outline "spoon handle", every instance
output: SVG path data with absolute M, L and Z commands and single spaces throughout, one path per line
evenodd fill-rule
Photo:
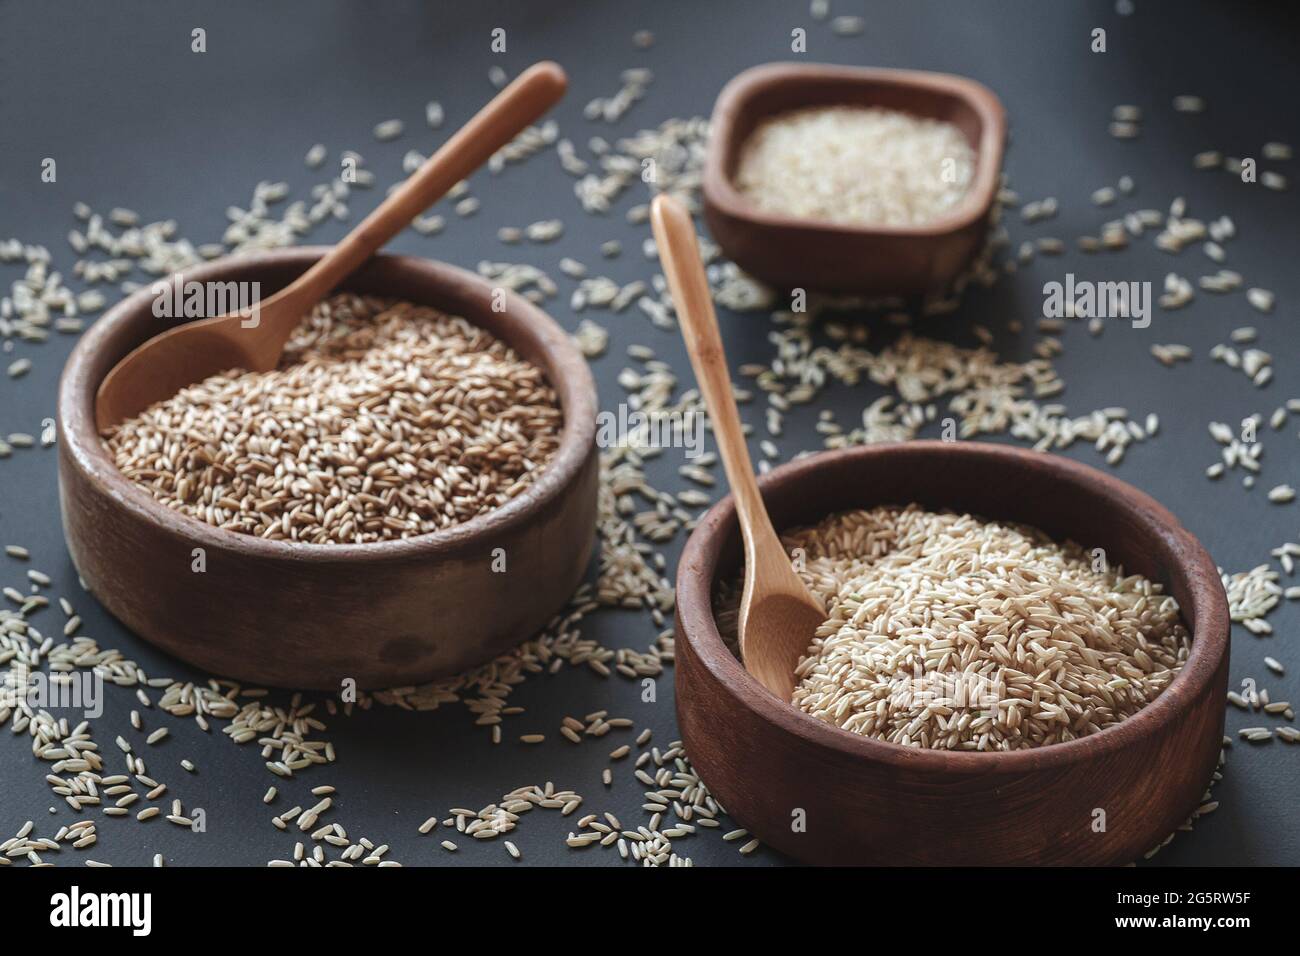
M 651 211 L 652 229 L 695 376 L 706 405 L 749 551 L 762 553 L 768 543 L 774 544 L 777 553 L 783 553 L 761 498 L 732 389 L 727 362 L 691 216 L 679 201 L 663 193 L 654 198 Z
M 319 300 L 457 183 L 479 168 L 495 153 L 560 100 L 568 83 L 563 69 L 552 61 L 542 61 L 526 69 L 426 160 L 424 164 L 296 282 L 294 292 L 310 303 Z

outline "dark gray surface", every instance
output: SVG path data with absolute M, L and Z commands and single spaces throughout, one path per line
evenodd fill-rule
M 195 242 L 220 238 L 227 205 L 245 206 L 258 179 L 287 179 L 299 198 L 323 176 L 304 169 L 302 155 L 313 142 L 362 151 L 384 184 L 398 175 L 404 150 L 436 144 L 422 120 L 426 99 L 442 100 L 451 130 L 491 95 L 486 70 L 497 62 L 512 74 L 536 59 L 555 57 L 571 74 L 571 94 L 554 114 L 574 142 L 646 128 L 672 116 L 707 115 L 723 82 L 748 65 L 789 57 L 790 29 L 809 29 L 809 60 L 939 69 L 977 77 L 1004 99 L 1013 131 L 1006 167 L 1022 198 L 1060 197 L 1060 217 L 1032 228 L 1011 220 L 1013 238 L 1055 235 L 1070 241 L 1113 215 L 1088 204 L 1089 192 L 1128 173 L 1138 182 L 1133 204 L 1163 208 L 1183 194 L 1195 216 L 1232 215 L 1238 226 L 1228 265 L 1279 297 L 1273 317 L 1256 315 L 1240 295 L 1199 299 L 1182 313 L 1158 313 L 1147 331 L 1112 322 L 1099 340 L 1071 324 L 1057 365 L 1068 387 L 1062 399 L 1076 414 L 1113 403 L 1162 416 L 1162 436 L 1132 451 L 1116 473 L 1169 505 L 1228 571 L 1264 563 L 1271 548 L 1300 536 L 1300 505 L 1270 506 L 1262 491 L 1300 476 L 1295 422 L 1266 437 L 1264 476 L 1251 493 L 1235 479 L 1211 484 L 1201 472 L 1218 455 L 1205 423 L 1269 411 L 1300 390 L 1294 305 L 1300 298 L 1295 197 L 1191 169 L 1190 154 L 1203 148 L 1254 156 L 1267 138 L 1295 142 L 1296 42 L 1283 16 L 1252 5 L 1139 3 L 1135 16 L 1117 16 L 1111 3 L 871 3 L 865 36 L 841 39 L 810 18 L 804 2 L 616 3 L 45 3 L 6 1 L 0 4 L 0 235 L 48 244 L 66 275 L 76 258 L 66 243 L 73 202 L 136 208 L 146 220 L 174 217 Z M 529 709 L 507 725 L 507 737 L 537 729 L 552 735 L 544 747 L 491 746 L 460 707 L 420 716 L 386 709 L 329 724 L 340 761 L 281 788 L 306 806 L 309 787 L 332 783 L 348 834 L 392 844 L 391 856 L 409 865 L 452 862 L 415 826 L 452 805 L 482 806 L 510 788 L 549 779 L 588 795 L 588 805 L 643 824 L 639 788 L 624 764 L 607 799 L 598 778 L 616 736 L 576 749 L 554 735 L 560 716 L 607 707 L 653 727 L 660 745 L 675 735 L 668 680 L 656 705 L 640 704 L 634 684 L 570 671 L 526 683 L 511 700 Z M 474 178 L 482 210 L 433 239 L 406 232 L 390 248 L 471 266 L 482 258 L 535 262 L 560 280 L 563 294 L 547 308 L 568 329 L 578 324 L 556 264 L 567 253 L 622 281 L 653 274 L 638 250 L 647 229 L 626 224 L 621 210 L 645 197 L 634 189 L 607 218 L 585 216 L 553 156 L 542 156 L 499 175 Z M 255 750 L 172 719 L 173 737 L 148 755 L 176 796 L 208 810 L 208 834 L 191 834 L 162 822 L 105 819 L 95 859 L 141 865 L 159 851 L 173 864 L 255 864 L 290 854 L 295 837 L 273 830 L 259 798 L 272 780 Z M 1300 749 L 1275 742 L 1258 749 L 1234 745 L 1217 812 L 1155 859 L 1162 864 L 1297 864 L 1300 854 L 1294 823 Z M 1160 280 L 1170 267 L 1193 278 L 1214 268 L 1197 249 L 1172 260 L 1145 242 L 1117 257 L 1043 259 L 991 291 L 972 294 L 957 317 L 925 331 L 969 345 L 972 320 L 998 330 L 1013 316 L 1031 323 L 1041 310 L 1041 285 L 1064 276 Z M 54 451 L 37 449 L 0 462 L 0 543 L 23 542 L 64 593 L 77 593 L 58 523 Z M 52 798 L 25 741 L 6 736 L 0 744 L 0 839 L 32 817 L 46 834 L 72 815 Z M 22 382 L 0 376 L 0 432 L 37 431 L 54 410 L 55 382 L 72 341 L 61 336 L 42 346 L 16 346 L 36 367 Z M 1263 640 L 1234 629 L 1232 681 L 1253 675 L 1279 698 L 1300 698 L 1293 630 L 1300 619 L 1293 603 L 1271 616 L 1277 636 Z M 648 343 L 690 377 L 678 339 L 631 314 L 595 316 L 613 332 L 611 353 L 593 364 L 606 407 L 616 400 L 623 347 Z M 1207 357 L 1209 347 L 1245 323 L 1257 326 L 1277 365 L 1275 381 L 1263 391 Z M 617 863 L 608 851 L 568 852 L 560 841 L 569 821 L 534 813 L 513 836 L 529 863 Z M 614 128 L 581 119 L 586 100 L 615 92 L 621 70 L 638 64 L 655 70 L 650 94 Z M 151 673 L 183 675 L 185 668 L 148 648 L 82 596 L 83 631 L 141 661 Z M 654 634 L 645 616 L 613 611 L 589 620 L 586 632 L 610 646 L 644 646 Z M 722 315 L 732 366 L 770 356 L 762 317 Z M 566 221 L 562 242 L 519 249 L 496 242 L 495 229 L 553 216 Z M 1140 140 L 1120 142 L 1105 135 L 1112 105 L 1137 102 L 1147 112 Z M 700 864 L 735 864 L 736 848 L 708 834 L 678 844 Z M 103 748 L 128 727 L 130 692 L 115 692 L 96 732 Z M 869 386 L 830 390 L 825 401 L 845 422 L 879 393 Z M 1154 342 L 1185 342 L 1197 350 L 1192 364 L 1166 371 L 1147 354 Z M 459 863 L 509 863 L 501 845 L 463 840 Z M 784 456 L 819 446 L 806 415 L 780 443 Z M 408 123 L 400 141 L 376 144 L 372 124 L 395 115 Z M 1206 115 L 1175 115 L 1168 104 L 1180 92 L 1206 96 Z M 1037 336 L 997 333 L 1004 357 L 1027 357 Z M 610 237 L 624 240 L 625 256 L 606 265 L 596 247 Z M 46 155 L 58 159 L 58 183 L 41 184 L 38 163 Z M 488 31 L 508 29 L 508 54 L 489 54 Z M 1108 29 L 1109 53 L 1087 52 L 1092 27 Z M 630 35 L 643 27 L 657 34 L 651 51 L 634 50 Z M 377 191 L 353 194 L 353 222 L 379 198 Z M 208 53 L 188 51 L 194 26 L 208 30 Z M 0 557 L 0 584 L 16 583 L 22 569 Z M 1291 666 L 1285 679 L 1266 674 L 1265 653 Z M 332 222 L 311 237 L 332 242 L 348 227 Z M 668 462 L 653 470 L 667 488 L 677 485 Z M 223 597 L 195 592 L 195 613 Z M 175 765 L 183 756 L 199 764 L 194 778 Z M 1231 711 L 1229 728 L 1261 721 Z M 863 4 L 836 3 L 835 13 L 863 13 Z M 780 862 L 763 849 L 748 864 Z M 0 264 L 6 286 L 20 270 Z M 1070 455 L 1097 464 L 1090 447 Z

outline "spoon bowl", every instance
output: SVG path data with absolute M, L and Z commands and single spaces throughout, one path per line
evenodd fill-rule
M 186 324 L 168 330 L 137 347 L 111 370 L 101 386 L 97 397 L 96 422 L 101 431 L 134 416 L 157 401 L 167 398 L 189 385 L 229 369 L 240 368 L 253 371 L 267 371 L 275 367 L 281 345 L 260 352 L 273 352 L 268 362 L 253 346 L 265 340 L 250 336 L 235 336 L 228 326 L 232 318 L 238 324 L 242 317 L 222 316 Z M 294 323 L 305 314 L 294 305 Z
M 807 650 L 818 627 L 824 623 L 827 616 L 823 608 L 810 594 L 802 595 L 768 591 L 746 605 L 742 600 L 742 614 L 740 622 L 741 652 L 746 668 L 761 683 L 784 701 L 791 701 L 796 684 L 795 669 Z

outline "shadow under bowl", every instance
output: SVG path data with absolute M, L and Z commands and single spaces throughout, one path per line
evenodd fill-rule
M 537 479 L 507 505 L 448 529 L 406 539 L 360 544 L 314 544 L 270 540 L 218 528 L 167 507 L 121 474 L 95 427 L 94 402 L 99 383 L 123 356 L 174 321 L 153 316 L 154 293 L 144 288 L 112 308 L 85 333 L 66 365 L 59 388 L 59 490 L 65 533 L 74 564 L 90 591 L 123 624 L 145 640 L 212 674 L 273 686 L 336 690 L 349 678 L 362 688 L 394 687 L 453 674 L 490 659 L 537 632 L 569 599 L 587 568 L 595 537 L 598 467 L 595 442 L 596 391 L 588 366 L 566 333 L 537 306 L 506 290 L 504 311 L 493 310 L 493 287 L 470 272 L 416 257 L 378 255 L 342 284 L 346 291 L 403 299 L 459 315 L 491 332 L 541 369 L 558 394 L 565 415 L 560 447 Z M 214 261 L 183 273 L 184 283 L 258 282 L 263 297 L 285 286 L 320 258 L 325 248 L 305 247 Z
M 740 535 L 731 496 L 712 507 L 688 540 L 677 575 L 676 699 L 682 739 L 698 773 L 729 813 L 763 842 L 801 861 L 820 864 L 929 865 L 1111 865 L 1136 860 L 1175 830 L 1198 804 L 1219 758 L 1224 723 L 1230 622 L 1227 599 L 1214 563 L 1196 539 L 1156 500 L 1120 480 L 1063 457 L 987 443 L 922 441 L 821 453 L 780 467 L 760 482 L 765 501 L 778 530 L 810 525 L 837 511 L 908 502 L 1035 526 L 1055 538 L 1104 549 L 1108 560 L 1160 583 L 1177 599 L 1192 641 L 1189 659 L 1164 692 L 1136 715 L 1087 737 L 1040 748 L 1005 752 L 956 752 L 905 747 L 839 729 L 778 700 L 753 679 L 723 641 L 714 618 L 712 596 L 718 582 L 741 572 Z
M 711 234 L 725 254 L 749 274 L 783 291 L 799 288 L 838 293 L 911 295 L 942 291 L 951 286 L 985 242 L 991 211 L 999 186 L 1006 129 L 1005 111 L 994 93 L 976 81 L 954 75 L 908 70 L 863 68 L 808 64 L 775 63 L 747 69 L 729 82 L 718 97 L 712 116 L 703 176 L 704 214 Z M 745 141 L 761 122 L 783 112 L 808 107 L 840 105 L 879 107 L 952 123 L 961 131 L 976 154 L 974 177 L 967 194 L 953 212 L 929 223 L 908 226 L 858 225 L 761 211 L 735 188 L 734 181 Z

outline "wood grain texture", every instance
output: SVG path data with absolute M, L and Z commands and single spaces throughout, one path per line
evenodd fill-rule
M 677 712 L 684 742 L 698 772 L 730 813 L 763 841 L 801 861 L 827 864 L 995 865 L 1045 864 L 1110 865 L 1136 860 L 1176 828 L 1201 799 L 1221 747 L 1228 668 L 1229 612 L 1215 564 L 1197 541 L 1155 500 L 1118 479 L 1061 457 L 984 443 L 924 441 L 822 453 L 776 469 L 760 483 L 777 528 L 807 525 L 837 510 L 909 502 L 1031 524 L 1055 537 L 1105 549 L 1109 560 L 1164 584 L 1179 602 L 1193 640 L 1189 661 L 1164 693 L 1136 716 L 1096 734 L 1064 744 L 1010 753 L 955 753 L 907 748 L 841 731 L 775 700 L 748 675 L 723 643 L 713 618 L 709 594 L 719 575 L 736 575 L 741 554 L 735 510 L 729 497 L 710 510 L 687 542 L 677 576 Z M 792 832 L 792 813 L 806 811 L 807 832 Z M 1095 832 L 1096 810 L 1105 812 L 1105 832 Z
M 539 479 L 507 505 L 455 527 L 415 538 L 358 545 L 317 545 L 266 540 L 216 528 L 167 508 L 121 475 L 95 429 L 94 400 L 99 381 L 122 356 L 170 321 L 152 316 L 150 291 L 142 290 L 109 311 L 83 336 L 64 370 L 59 392 L 59 457 L 60 501 L 69 549 L 80 574 L 106 608 L 139 636 L 207 672 L 262 684 L 335 690 L 348 677 L 363 687 L 394 686 L 452 674 L 486 660 L 537 632 L 571 596 L 587 566 L 594 542 L 598 469 L 595 441 L 596 392 L 588 367 L 566 333 L 536 306 L 507 291 L 505 312 L 493 312 L 490 285 L 464 270 L 414 257 L 376 256 L 344 284 L 349 291 L 407 299 L 461 315 L 492 332 L 542 369 L 559 394 L 565 417 L 560 448 Z M 186 272 L 182 281 L 260 281 L 266 289 L 281 288 L 319 259 L 326 249 L 310 247 L 218 261 Z M 190 570 L 196 547 L 206 552 L 206 572 Z M 490 569 L 496 548 L 505 549 L 506 573 Z
M 957 277 L 983 243 L 999 182 L 1006 129 L 1005 113 L 996 96 L 984 86 L 968 78 L 920 71 L 783 63 L 773 63 L 744 71 L 724 87 L 714 107 L 703 176 L 704 213 L 712 235 L 724 252 L 747 272 L 783 290 L 801 288 L 833 292 L 875 294 L 913 294 L 944 289 Z M 741 195 L 732 182 L 744 142 L 761 120 L 787 110 L 818 105 L 877 106 L 953 123 L 965 136 L 976 153 L 975 175 L 967 197 L 952 214 L 919 226 L 856 226 L 759 211 Z

